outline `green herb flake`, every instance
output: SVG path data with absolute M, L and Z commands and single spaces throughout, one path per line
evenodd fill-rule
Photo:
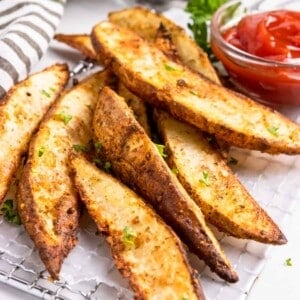
M 45 146 L 44 148 L 43 146 L 39 148 L 38 153 L 38 157 L 42 157 L 45 151 Z
M 278 137 L 279 136 L 279 132 L 277 131 L 279 131 L 279 127 L 271 126 L 266 129 L 270 132 L 268 133 L 270 133 L 275 136 Z
M 174 175 L 175 173 L 176 177 L 179 173 L 178 169 L 175 167 L 174 166 L 171 170 Z
M 74 143 L 73 148 L 76 152 L 87 152 L 88 150 L 88 149 L 85 145 L 79 144 L 75 144 Z
M 190 94 L 197 96 L 199 95 L 194 91 L 192 90 L 188 91 L 190 92 Z
M 287 258 L 285 261 L 285 265 L 288 266 L 292 266 L 292 259 L 291 258 Z
M 228 164 L 233 165 L 237 165 L 238 164 L 238 160 L 235 158 L 234 157 L 230 157 L 228 161 Z
M 173 67 L 168 64 L 165 64 L 164 66 L 167 71 L 179 71 L 177 69 Z
M 96 141 L 95 143 L 94 141 L 94 147 L 97 154 L 99 154 L 101 152 L 102 148 L 102 144 L 100 142 Z
M 182 300 L 189 300 L 189 297 L 187 295 L 183 295 L 181 299 Z
M 72 119 L 72 116 L 68 114 L 64 113 L 60 113 L 56 115 L 59 119 L 59 120 L 63 121 L 66 126 Z
M 14 201 L 11 199 L 7 199 L 3 204 L 1 208 L 1 211 L 3 215 L 5 220 L 11 223 L 17 225 L 22 225 L 20 217 L 17 211 L 14 207 Z
M 49 93 L 45 90 L 41 90 L 41 94 L 46 97 L 49 98 L 51 97 L 50 93 Z
M 94 158 L 93 161 L 98 167 L 101 167 L 103 163 L 103 161 L 99 158 Z
M 123 237 L 122 239 L 125 245 L 130 247 L 135 246 L 137 236 L 136 232 L 134 232 L 132 228 L 128 226 L 125 226 L 124 230 L 123 228 Z
M 55 91 L 56 93 L 56 89 L 54 87 L 50 87 L 49 90 L 54 93 Z
M 203 171 L 202 173 L 202 177 L 199 181 L 199 182 L 204 184 L 205 186 L 209 186 L 209 173 L 207 171 Z
M 110 162 L 108 161 L 106 161 L 103 166 L 103 169 L 107 172 L 109 172 L 110 171 L 112 166 Z
M 157 148 L 159 153 L 162 158 L 166 158 L 167 156 L 167 154 L 165 152 L 165 146 L 161 144 L 154 143 L 156 147 Z

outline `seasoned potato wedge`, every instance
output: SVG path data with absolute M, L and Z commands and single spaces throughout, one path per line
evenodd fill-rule
M 74 173 L 75 184 L 90 215 L 97 225 L 99 231 L 107 235 L 107 240 L 111 248 L 114 260 L 121 273 L 130 280 L 136 299 L 184 299 L 204 299 L 203 293 L 198 280 L 188 264 L 185 251 L 181 242 L 173 232 L 150 207 L 148 207 L 140 197 L 116 179 L 104 172 L 99 170 L 85 159 L 77 155 L 71 157 L 71 167 Z
M 161 216 L 175 231 L 190 248 L 194 252 L 202 259 L 206 262 L 209 267 L 220 276 L 226 280 L 234 282 L 238 279 L 237 275 L 230 265 L 219 246 L 217 241 L 212 233 L 206 225 L 204 218 L 200 209 L 188 195 L 178 181 L 176 177 L 170 170 L 158 151 L 136 119 L 123 98 L 119 96 L 109 88 L 105 87 L 100 93 L 99 100 L 95 112 L 93 123 L 96 138 L 102 145 L 103 153 L 105 160 L 110 161 L 114 172 L 127 184 L 134 188 L 138 189 L 141 194 L 158 212 Z
M 92 112 L 96 103 L 99 90 L 107 81 L 108 73 L 104 71 L 96 74 L 64 93 L 53 106 L 42 123 L 36 135 L 30 144 L 29 155 L 18 189 L 18 210 L 25 227 L 40 253 L 41 258 L 53 279 L 58 279 L 60 269 L 64 259 L 71 249 L 75 246 L 79 215 L 77 195 L 73 188 L 72 182 L 69 176 L 68 161 L 68 156 L 71 149 L 82 149 L 91 139 Z
M 77 49 L 81 53 L 89 58 L 93 59 L 98 60 L 97 54 L 96 53 L 91 42 L 90 35 L 86 34 L 55 34 L 54 38 L 58 41 L 66 44 L 73 48 Z
M 117 75 L 131 91 L 156 106 L 167 109 L 174 117 L 187 122 L 229 143 L 238 147 L 253 149 L 273 153 L 300 154 L 300 126 L 274 111 L 249 99 L 244 96 L 229 90 L 191 71 L 185 67 L 170 60 L 160 51 L 131 31 L 108 22 L 101 22 L 93 28 L 92 39 L 94 46 L 101 56 L 105 58 L 105 64 L 110 65 Z
M 123 97 L 124 97 L 129 106 L 131 107 L 136 117 L 139 122 L 143 127 L 149 136 L 151 131 L 150 126 L 148 120 L 147 111 L 145 103 L 138 97 L 129 91 L 120 80 L 118 83 L 118 93 Z M 97 57 L 91 42 L 90 35 L 83 34 L 81 35 L 72 35 L 58 34 L 54 36 L 57 40 L 62 42 L 80 51 L 84 55 L 88 57 L 99 61 L 101 57 Z
M 239 238 L 250 238 L 264 243 L 281 244 L 286 243 L 286 239 L 277 226 L 258 204 L 255 201 L 241 184 L 221 156 L 211 147 L 209 143 L 196 128 L 178 121 L 170 117 L 167 113 L 160 111 L 156 116 L 157 125 L 166 146 L 168 155 L 167 159 L 171 167 L 175 168 L 178 172 L 178 178 L 188 192 L 201 208 L 203 213 L 208 221 L 222 231 Z
M 0 106 L 0 171 L 1 175 L 0 182 L 0 205 L 3 200 L 8 190 L 14 174 L 20 164 L 22 155 L 27 151 L 30 139 L 43 117 L 65 86 L 68 80 L 69 75 L 67 65 L 63 64 L 57 64 L 47 68 L 44 70 L 31 76 L 12 87 L 1 101 Z
M 169 19 L 160 14 L 146 8 L 140 7 L 133 7 L 135 8 L 130 8 L 119 11 L 112 12 L 108 15 L 111 22 L 123 27 L 130 29 L 149 41 L 154 41 L 157 33 L 157 29 L 161 26 L 165 27 L 170 34 L 172 40 L 179 55 L 180 60 L 188 67 L 195 71 L 200 72 L 209 78 L 219 83 L 218 77 L 208 58 L 206 53 L 201 49 L 193 39 L 188 36 L 184 29 L 177 25 Z

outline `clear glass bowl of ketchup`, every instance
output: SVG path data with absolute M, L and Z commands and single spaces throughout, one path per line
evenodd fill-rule
M 234 0 L 226 2 L 214 15 L 211 24 L 211 44 L 214 54 L 222 63 L 229 76 L 231 83 L 241 92 L 256 100 L 272 106 L 289 105 L 295 105 L 300 106 L 300 1 L 253 1 L 243 2 Z

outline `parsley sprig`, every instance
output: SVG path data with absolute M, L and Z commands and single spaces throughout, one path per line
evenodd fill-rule
M 11 223 L 17 225 L 22 225 L 20 217 L 17 211 L 14 207 L 14 201 L 11 199 L 7 199 L 3 204 L 1 208 L 1 212 L 3 215 L 5 220 Z
M 209 41 L 209 33 L 208 26 L 213 14 L 220 6 L 226 2 L 226 0 L 189 0 L 185 10 L 190 13 L 190 17 L 192 22 L 188 24 L 189 29 L 193 32 L 195 41 L 211 56 L 212 53 Z

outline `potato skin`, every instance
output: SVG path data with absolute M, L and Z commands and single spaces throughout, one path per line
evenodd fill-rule
M 188 68 L 171 61 L 159 50 L 132 32 L 109 22 L 102 22 L 95 26 L 92 32 L 92 43 L 104 60 L 105 64 L 110 65 L 115 73 L 131 91 L 158 108 L 165 109 L 175 117 L 197 127 L 202 130 L 215 135 L 219 139 L 238 147 L 252 149 L 273 154 L 281 153 L 300 154 L 300 126 L 280 114 L 242 95 L 229 90 L 217 84 L 198 74 L 191 72 Z M 277 128 L 277 133 L 272 132 L 271 128 Z M 185 85 L 177 83 L 185 81 Z
M 103 155 L 105 159 L 111 162 L 113 171 L 119 176 L 121 180 L 139 192 L 157 211 L 166 222 L 171 225 L 174 230 L 189 247 L 194 252 L 209 265 L 210 268 L 227 281 L 235 282 L 238 278 L 235 272 L 231 267 L 210 230 L 206 226 L 203 216 L 200 209 L 188 195 L 159 154 L 156 148 L 137 121 L 123 99 L 108 88 L 104 88 L 100 94 L 94 117 L 93 125 L 96 138 L 103 146 Z
M 91 125 L 92 121 L 92 112 L 95 106 L 99 90 L 104 85 L 108 83 L 108 73 L 103 71 L 92 76 L 64 93 L 55 103 L 44 119 L 37 133 L 30 143 L 28 159 L 21 177 L 17 193 L 18 210 L 23 224 L 34 242 L 47 269 L 53 279 L 58 279 L 60 269 L 64 259 L 75 245 L 77 240 L 78 219 L 80 214 L 77 193 L 74 188 L 69 172 L 68 163 L 68 156 L 74 144 L 87 145 L 92 137 Z
M 107 240 L 111 248 L 113 257 L 117 266 L 123 275 L 128 278 L 135 294 L 135 299 L 154 299 L 158 296 L 162 299 L 180 299 L 185 295 L 189 300 L 204 299 L 203 292 L 195 271 L 190 268 L 183 245 L 176 235 L 148 205 L 135 193 L 115 178 L 108 174 L 98 169 L 81 156 L 72 154 L 70 158 L 70 163 L 75 184 L 90 215 L 97 225 L 99 231 L 107 235 Z M 136 237 L 132 246 L 128 247 L 124 241 L 124 230 L 126 226 L 130 228 Z

